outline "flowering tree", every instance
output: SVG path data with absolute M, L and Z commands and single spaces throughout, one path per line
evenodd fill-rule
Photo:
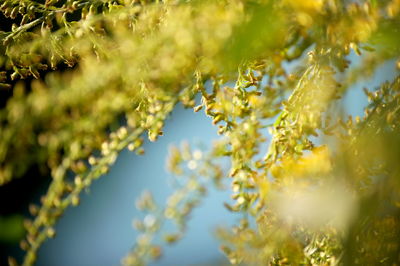
M 221 248 L 232 264 L 266 265 L 301 264 L 325 265 L 380 264 L 394 265 L 399 263 L 400 149 L 399 119 L 400 81 L 398 70 L 393 67 L 394 79 L 364 91 L 370 102 L 363 117 L 349 117 L 343 105 L 343 97 L 358 81 L 371 77 L 382 63 L 399 60 L 400 37 L 400 1 L 396 0 L 307 0 L 303 1 L 245 0 L 192 1 L 188 0 L 45 0 L 2 0 L 0 9 L 6 20 L 0 31 L 0 86 L 7 96 L 0 111 L 0 185 L 6 186 L 25 174 L 32 165 L 47 170 L 52 180 L 39 206 L 30 205 L 31 219 L 26 221 L 26 237 L 20 245 L 26 252 L 22 265 L 34 265 L 37 251 L 45 240 L 55 236 L 54 226 L 67 207 L 78 205 L 81 192 L 109 170 L 120 152 L 126 148 L 141 154 L 144 133 L 153 142 L 161 135 L 164 123 L 178 102 L 198 113 L 202 108 L 218 128 L 221 136 L 212 149 L 202 156 L 188 147 L 172 149 L 168 163 L 171 173 L 188 177 L 187 182 L 172 195 L 165 206 L 157 206 L 147 192 L 138 201 L 138 208 L 154 214 L 155 220 L 134 222 L 142 234 L 132 251 L 121 261 L 127 265 L 144 265 L 161 254 L 160 247 L 152 241 L 166 219 L 177 223 L 177 232 L 165 235 L 165 242 L 175 242 L 183 235 L 189 213 L 200 201 L 208 184 L 201 176 L 210 177 L 217 186 L 229 178 L 234 204 L 225 204 L 230 211 L 242 213 L 243 219 L 234 228 L 220 228 Z M 222 156 L 230 159 L 230 172 L 225 173 L 218 163 Z M 17 261 L 9 258 L 10 265 L 18 265 Z

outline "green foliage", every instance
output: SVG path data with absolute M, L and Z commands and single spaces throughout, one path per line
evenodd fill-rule
M 20 246 L 27 252 L 22 265 L 34 265 L 37 251 L 45 240 L 55 236 L 54 226 L 67 207 L 78 205 L 81 192 L 107 171 L 125 147 L 142 155 L 143 133 L 153 142 L 161 135 L 165 120 L 178 102 L 198 113 L 202 108 L 223 135 L 209 152 L 194 150 L 187 146 L 171 149 L 168 168 L 183 180 L 164 206 L 158 206 L 147 191 L 138 201 L 138 208 L 148 213 L 143 221 L 133 222 L 141 234 L 133 250 L 122 262 L 127 265 L 142 265 L 162 255 L 159 245 L 152 242 L 164 223 L 170 221 L 177 225 L 177 231 L 165 235 L 165 242 L 176 242 L 185 231 L 188 215 L 200 202 L 208 186 L 220 186 L 225 178 L 230 178 L 233 203 L 224 203 L 230 211 L 243 213 L 242 221 L 234 228 L 219 228 L 217 234 L 223 243 L 221 249 L 233 264 L 265 265 L 300 264 L 325 265 L 380 264 L 397 265 L 399 261 L 400 153 L 399 123 L 400 77 L 397 68 L 395 80 L 364 90 L 370 101 L 363 117 L 348 117 L 342 103 L 344 95 L 359 81 L 371 77 L 382 63 L 399 59 L 399 38 L 400 4 L 399 0 L 383 1 L 309 0 L 302 1 L 244 0 L 225 1 L 67 0 L 25 1 L 2 0 L 0 10 L 13 26 L 0 32 L 0 87 L 12 93 L 0 113 L 0 186 L 22 176 L 34 164 L 52 179 L 40 206 L 31 206 L 32 219 L 25 222 L 27 234 Z M 229 173 L 224 172 L 218 162 L 225 156 L 231 163 Z M 350 53 L 357 57 L 359 64 L 349 62 Z M 196 96 L 201 97 L 201 104 L 196 106 Z

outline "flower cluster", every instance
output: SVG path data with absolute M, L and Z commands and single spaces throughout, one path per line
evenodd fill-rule
M 37 251 L 45 240 L 55 236 L 55 224 L 67 207 L 78 205 L 81 192 L 90 187 L 93 181 L 108 172 L 120 152 L 126 148 L 143 155 L 142 145 L 145 133 L 151 142 L 163 135 L 163 125 L 177 103 L 209 116 L 221 136 L 210 152 L 194 150 L 187 146 L 171 149 L 168 168 L 177 178 L 178 187 L 164 207 L 157 206 L 149 193 L 144 193 L 136 206 L 149 214 L 133 223 L 141 233 L 133 250 L 123 261 L 126 265 L 143 265 L 162 254 L 160 245 L 152 243 L 164 222 L 171 221 L 177 225 L 177 232 L 165 235 L 165 241 L 171 243 L 181 239 L 191 212 L 201 201 L 211 180 L 220 187 L 230 181 L 233 199 L 224 206 L 243 217 L 237 226 L 217 230 L 224 244 L 221 249 L 233 264 L 241 263 L 255 265 L 310 264 L 314 265 L 398 263 L 400 247 L 397 242 L 399 235 L 399 120 L 400 116 L 399 39 L 400 4 L 398 0 L 375 1 L 315 0 L 298 1 L 248 0 L 193 1 L 189 0 L 57 0 L 35 1 L 3 0 L 0 9 L 10 26 L 0 24 L 0 87 L 6 96 L 0 107 L 0 184 L 4 186 L 27 173 L 30 167 L 37 166 L 51 180 L 40 206 L 30 205 L 32 217 L 25 222 L 27 235 L 20 245 L 26 252 L 22 265 L 34 265 Z M 373 75 L 381 63 L 397 61 L 397 69 L 392 68 L 394 80 L 364 91 L 371 102 L 366 108 L 364 117 L 346 118 L 343 97 L 357 82 Z M 229 158 L 230 168 L 227 172 L 218 164 L 221 157 Z M 11 266 L 17 262 L 10 258 Z

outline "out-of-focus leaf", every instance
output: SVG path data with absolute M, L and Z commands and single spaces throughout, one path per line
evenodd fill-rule
M 270 52 L 277 48 L 283 47 L 287 29 L 283 12 L 277 8 L 271 3 L 265 4 L 253 3 L 246 6 L 245 8 L 248 8 L 248 21 L 234 29 L 232 36 L 227 42 L 227 48 L 223 55 L 225 60 L 224 61 L 228 66 L 228 68 L 236 65 L 244 60 L 249 60 L 254 59 L 265 53 Z
M 377 32 L 371 36 L 370 42 L 377 45 L 379 52 L 387 55 L 392 56 L 397 55 L 400 51 L 400 19 L 396 18 L 398 19 L 394 19 L 386 20 L 382 21 Z
M 10 216 L 0 216 L 0 242 L 7 243 L 16 243 L 22 239 L 24 235 L 25 232 L 23 226 L 23 217 L 20 215 L 12 215 Z

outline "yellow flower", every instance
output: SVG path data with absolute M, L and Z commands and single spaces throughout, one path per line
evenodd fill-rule
M 288 181 L 295 179 L 311 177 L 312 178 L 318 177 L 322 175 L 325 175 L 331 171 L 330 155 L 327 146 L 321 146 L 313 149 L 311 154 L 307 156 L 297 159 L 291 157 L 286 157 L 282 159 L 280 163 L 274 165 L 270 167 L 270 172 L 274 178 L 283 180 Z

